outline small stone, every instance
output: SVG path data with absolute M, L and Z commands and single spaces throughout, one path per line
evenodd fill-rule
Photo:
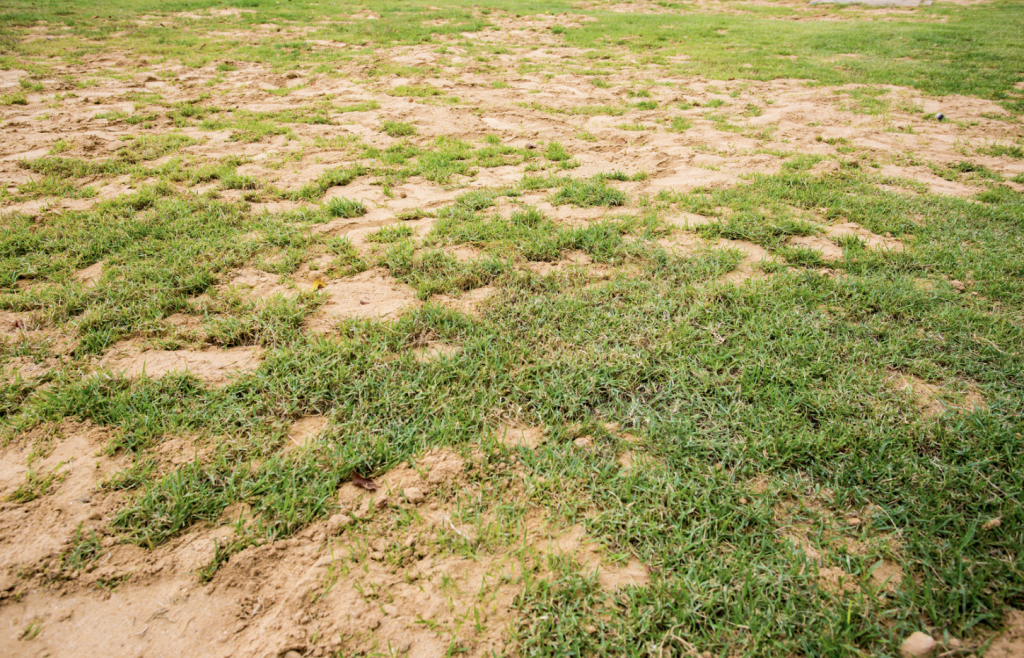
M 900 652 L 902 658 L 930 658 L 934 651 L 936 646 L 935 640 L 929 635 L 918 631 L 910 635 L 901 645 Z
M 982 529 L 986 531 L 994 529 L 1000 527 L 1002 523 L 1001 517 L 997 517 L 987 521 L 982 525 Z
M 405 198 L 407 197 L 407 193 L 403 192 L 401 192 L 399 196 L 401 197 L 399 198 Z
M 409 487 L 403 490 L 403 495 L 410 504 L 416 505 L 421 503 L 425 500 L 425 496 L 422 490 L 416 487 Z
M 855 517 L 851 517 L 846 520 L 846 521 L 848 525 L 853 526 L 859 526 L 862 522 L 861 518 Z
M 283 658 L 303 658 L 301 653 L 298 652 L 298 651 L 292 650 L 284 654 Z
M 412 646 L 411 642 L 405 641 L 399 648 L 399 654 L 407 654 L 411 650 Z
M 387 496 L 381 496 L 375 500 L 374 505 L 374 509 L 380 510 L 386 508 L 389 503 L 389 500 Z
M 950 280 L 949 282 L 952 287 L 957 290 L 961 292 L 965 291 L 966 287 L 964 283 L 958 280 Z
M 748 499 L 744 497 L 739 498 L 739 502 L 741 505 L 745 505 L 748 504 Z
M 940 122 L 944 120 L 945 118 L 944 114 L 940 112 L 935 115 L 936 120 L 940 121 Z
M 535 144 L 529 143 L 525 145 L 525 148 L 531 150 L 536 149 L 537 147 Z
M 94 511 L 88 515 L 88 519 L 91 520 L 101 520 L 102 518 L 102 514 L 98 511 Z

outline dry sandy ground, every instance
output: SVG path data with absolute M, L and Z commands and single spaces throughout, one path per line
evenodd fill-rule
M 339 649 L 425 657 L 443 655 L 453 641 L 473 656 L 502 651 L 524 569 L 542 569 L 544 555 L 567 552 L 599 572 L 605 588 L 646 582 L 643 564 L 609 562 L 578 527 L 556 527 L 538 509 L 508 531 L 518 538 L 505 551 L 473 551 L 475 529 L 459 527 L 450 514 L 460 500 L 480 494 L 465 477 L 465 457 L 445 450 L 418 456 L 416 470 L 405 465 L 377 479 L 381 489 L 372 494 L 346 483 L 337 494 L 341 513 L 286 540 L 245 549 L 230 559 L 207 584 L 196 573 L 234 533 L 232 522 L 249 514 L 246 508 L 228 509 L 218 526 L 198 527 L 154 550 L 117 542 L 105 525 L 124 500 L 122 494 L 97 490 L 98 483 L 122 466 L 120 457 L 104 455 L 106 428 L 67 422 L 39 428 L 0 453 L 0 495 L 5 497 L 24 481 L 31 448 L 46 441 L 54 448 L 35 468 L 65 473 L 53 493 L 26 504 L 0 503 L 0 656 L 320 656 Z M 960 162 L 965 146 L 1019 139 L 1016 124 L 984 117 L 1004 112 L 992 102 L 965 97 L 927 98 L 910 89 L 890 88 L 891 107 L 923 108 L 924 114 L 895 109 L 873 116 L 850 111 L 852 88 L 812 87 L 800 80 L 703 80 L 629 62 L 600 89 L 580 75 L 520 75 L 515 69 L 523 59 L 566 64 L 582 53 L 560 45 L 554 35 L 529 32 L 530 22 L 505 19 L 501 31 L 466 35 L 508 45 L 514 52 L 493 57 L 485 68 L 455 50 L 443 55 L 423 46 L 377 52 L 379 57 L 406 66 L 440 65 L 441 77 L 351 82 L 359 73 L 280 76 L 252 64 L 241 64 L 215 85 L 219 105 L 266 112 L 300 106 L 332 94 L 336 106 L 376 99 L 380 109 L 334 115 L 335 125 L 290 125 L 299 139 L 279 137 L 252 144 L 231 141 L 229 131 L 183 130 L 201 141 L 184 152 L 213 158 L 232 154 L 252 158 L 241 172 L 293 191 L 329 168 L 352 161 L 346 148 L 316 147 L 313 139 L 355 136 L 368 145 L 387 146 L 395 141 L 378 130 L 385 119 L 415 123 L 419 145 L 443 134 L 472 141 L 496 134 L 503 143 L 524 146 L 558 140 L 581 162 L 570 174 L 581 177 L 603 172 L 648 173 L 647 180 L 614 184 L 636 196 L 740 183 L 746 174 L 779 172 L 784 152 L 825 156 L 814 171 L 826 176 L 839 160 L 867 154 L 881 164 L 878 174 L 920 182 L 933 193 L 968 196 L 981 190 L 937 177 L 927 165 Z M 30 177 L 18 162 L 46 156 L 59 139 L 72 145 L 66 156 L 107 158 L 136 127 L 93 117 L 101 112 L 135 111 L 125 94 L 158 90 L 168 102 L 195 99 L 218 72 L 161 64 L 149 75 L 125 82 L 106 78 L 52 108 L 41 94 L 29 94 L 29 105 L 0 107 L 4 138 L 0 144 L 0 181 L 13 191 Z M 363 200 L 370 212 L 361 218 L 336 220 L 316 229 L 350 237 L 357 248 L 367 250 L 366 233 L 397 221 L 395 213 L 410 208 L 433 209 L 451 201 L 460 189 L 515 183 L 524 173 L 521 166 L 484 169 L 448 188 L 415 178 L 395 188 L 391 198 L 364 178 L 326 194 Z M 214 387 L 261 362 L 258 349 L 162 352 L 125 340 L 96 363 L 134 377 L 187 369 Z M 418 303 L 411 291 L 377 269 L 326 284 L 329 302 L 307 325 L 311 331 L 327 330 L 341 317 L 391 318 Z M 71 580 L 51 580 L 59 554 L 74 540 L 79 529 L 97 533 L 107 552 L 95 566 Z M 588 105 L 619 104 L 637 79 L 654 81 L 648 91 L 661 109 L 614 116 L 581 116 L 522 107 L 521 102 L 561 110 Z M 81 209 L 132 189 L 125 178 L 87 181 L 100 191 L 95 199 L 46 199 L 8 204 L 0 211 L 42 215 L 62 208 Z M 296 292 L 277 278 L 251 266 L 222 280 L 256 297 Z M 874 249 L 900 249 L 899 241 L 844 224 L 805 243 L 834 258 L 841 235 L 858 234 Z M 105 54 L 61 71 L 83 80 L 138 63 L 128 56 Z M 600 218 L 606 210 L 551 206 L 541 194 L 528 200 L 562 223 L 583 224 Z M 461 99 L 457 105 L 387 95 L 392 86 L 427 83 Z M 189 461 L 202 449 L 183 437 L 167 442 L 158 455 L 164 468 Z M 991 655 L 1024 655 L 1024 624 L 1015 617 Z M 313 417 L 297 421 L 289 436 L 295 449 L 323 429 L 326 419 Z M 711 99 L 720 97 L 739 132 L 721 131 L 704 114 Z M 35 330 L 23 316 L 0 311 L 0 331 L 6 340 Z M 507 428 L 502 437 L 510 445 L 536 446 L 543 438 L 536 428 Z M 1024 172 L 1022 161 L 1004 157 L 971 158 L 1008 177 Z M 749 256 L 732 280 L 753 276 L 752 264 L 767 256 L 759 246 L 733 242 Z M 446 301 L 470 313 L 491 291 L 486 287 Z M 660 121 L 671 115 L 689 116 L 694 126 L 682 133 L 668 132 Z M 590 267 L 589 258 L 568 256 L 561 263 L 534 263 L 541 273 L 563 266 Z M 920 397 L 923 411 L 937 404 L 919 381 L 897 381 Z M 426 342 L 418 356 L 443 359 L 454 348 Z M 666 246 L 694 249 L 701 240 L 690 231 Z M 0 91 L 16 87 L 23 71 L 2 71 Z M 672 221 L 689 230 L 707 218 L 679 215 Z M 463 549 L 439 553 L 430 550 L 441 538 Z M 429 232 L 431 219 L 410 223 L 420 236 Z M 760 116 L 738 116 L 749 103 L 760 108 Z M 287 85 L 296 89 L 284 97 L 267 92 Z M 697 104 L 691 110 L 665 110 L 683 101 Z M 276 201 L 261 207 L 274 210 L 299 204 Z M 941 123 L 926 118 L 939 110 L 951 119 Z M 635 132 L 619 127 L 637 122 L 650 129 Z M 82 281 L 94 280 L 99 271 L 82 272 Z M 414 523 L 398 524 L 412 510 Z M 846 143 L 857 155 L 838 151 Z

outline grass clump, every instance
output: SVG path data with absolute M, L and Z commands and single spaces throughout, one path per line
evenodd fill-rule
M 601 178 L 596 177 L 591 179 L 565 179 L 559 190 L 550 197 L 551 203 L 556 205 L 569 204 L 580 207 L 603 206 L 621 206 L 626 204 L 628 199 L 625 193 L 610 186 Z
M 395 138 L 410 136 L 416 134 L 417 130 L 413 124 L 399 121 L 385 121 L 381 126 L 381 132 Z
M 332 217 L 345 218 L 353 218 L 365 215 L 367 211 L 363 203 L 357 200 L 352 200 L 342 197 L 333 197 L 326 202 L 325 209 L 328 215 Z

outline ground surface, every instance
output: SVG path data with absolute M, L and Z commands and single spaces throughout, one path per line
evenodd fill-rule
M 1024 68 L 1024 4 L 1005 2 L 874 8 L 780 1 L 455 3 L 441 8 L 421 3 L 16 2 L 0 0 L 0 654 L 5 656 L 586 655 L 668 656 L 893 655 L 915 630 L 932 635 L 942 655 L 1024 656 L 1024 437 Z

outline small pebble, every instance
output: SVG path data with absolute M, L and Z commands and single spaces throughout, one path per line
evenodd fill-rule
M 530 150 L 538 148 L 537 147 L 535 144 L 529 143 L 525 145 L 525 148 Z
M 943 114 L 940 112 L 935 115 L 936 120 L 941 121 L 943 121 L 945 118 L 944 114 Z
M 930 635 L 920 632 L 914 632 L 901 644 L 900 653 L 903 658 L 930 658 L 934 651 L 936 646 L 936 642 Z

